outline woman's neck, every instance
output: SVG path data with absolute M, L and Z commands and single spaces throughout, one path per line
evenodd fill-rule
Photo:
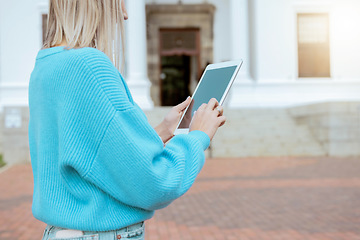
M 57 44 L 52 47 L 64 46 L 67 46 L 67 43 L 65 39 L 64 38 L 60 44 Z

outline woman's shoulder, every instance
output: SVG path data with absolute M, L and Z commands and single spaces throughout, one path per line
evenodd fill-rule
M 105 53 L 95 48 L 91 47 L 83 47 L 81 48 L 76 48 L 75 51 L 78 54 L 80 54 L 84 56 L 93 56 L 101 58 L 105 58 L 109 59 Z
M 86 72 L 91 75 L 96 83 L 100 86 L 114 106 L 118 109 L 122 109 L 128 102 L 132 102 L 132 98 L 126 84 L 117 68 L 113 64 L 107 55 L 98 49 L 92 48 L 86 48 L 76 49 L 75 51 L 78 58 L 81 59 L 83 68 L 79 71 Z
M 87 47 L 83 47 L 85 48 L 80 48 L 73 50 L 74 54 L 80 58 L 88 64 L 93 65 L 101 65 L 115 68 L 111 61 L 107 55 L 101 51 L 95 48 Z
M 76 60 L 74 61 L 78 62 L 78 64 L 82 66 L 81 72 L 82 71 L 89 71 L 91 74 L 96 76 L 96 78 L 102 78 L 103 75 L 109 76 L 113 76 L 116 78 L 120 77 L 119 76 L 119 72 L 115 66 L 113 64 L 107 55 L 101 51 L 95 48 L 87 47 L 83 48 L 73 49 L 71 54 L 75 56 Z

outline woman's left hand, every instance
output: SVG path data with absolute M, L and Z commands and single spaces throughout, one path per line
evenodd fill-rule
M 162 139 L 164 143 L 166 142 L 174 136 L 173 134 L 177 126 L 184 111 L 191 101 L 191 97 L 188 97 L 185 101 L 171 108 L 170 112 L 166 115 L 164 119 L 155 129 L 158 134 Z

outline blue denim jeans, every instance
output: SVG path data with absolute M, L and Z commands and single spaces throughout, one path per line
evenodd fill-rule
M 83 236 L 65 237 L 59 237 L 59 231 L 68 230 L 63 228 L 48 225 L 45 230 L 42 240 L 120 240 L 118 239 L 126 240 L 124 239 L 133 240 L 144 240 L 145 231 L 145 227 L 144 222 L 141 222 L 121 229 L 110 231 L 99 232 L 93 231 L 79 231 Z

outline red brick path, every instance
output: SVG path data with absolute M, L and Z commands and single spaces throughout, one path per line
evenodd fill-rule
M 255 158 L 251 159 L 209 159 L 194 186 L 182 197 L 166 208 L 157 212 L 154 218 L 146 222 L 146 240 L 178 240 L 182 239 L 195 240 L 276 240 L 280 239 L 293 240 L 301 239 L 316 240 L 360 240 L 360 159 L 308 158 Z M 31 214 L 32 175 L 30 164 L 13 166 L 0 174 L 0 240 L 20 239 L 24 240 L 41 239 L 44 224 L 34 219 Z

